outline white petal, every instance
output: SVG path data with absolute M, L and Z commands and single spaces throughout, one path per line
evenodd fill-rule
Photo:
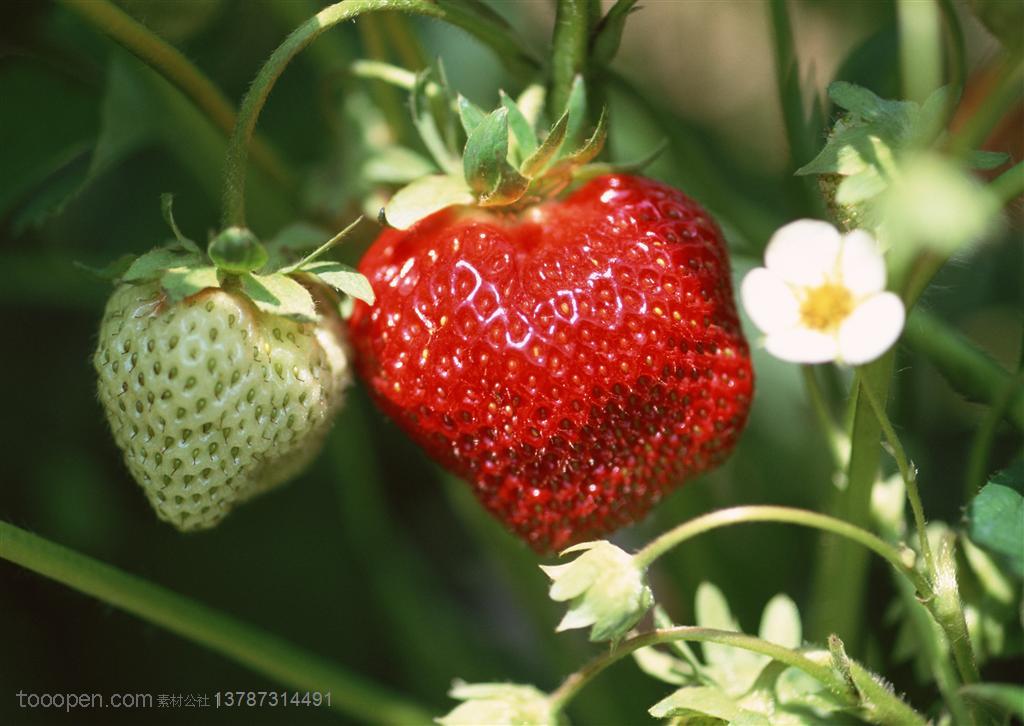
M 821 332 L 802 327 L 795 327 L 788 330 L 773 333 L 767 336 L 765 343 L 766 350 L 776 357 L 787 361 L 799 363 L 824 363 L 836 359 L 839 350 L 838 343 L 835 337 Z
M 877 243 L 870 234 L 862 230 L 856 230 L 844 236 L 840 256 L 840 268 L 843 284 L 856 298 L 880 292 L 885 288 L 886 278 L 885 262 L 878 250 Z
M 817 286 L 836 273 L 841 237 L 837 229 L 826 222 L 806 219 L 795 221 L 777 230 L 770 240 L 765 252 L 765 266 L 786 282 L 802 286 Z
M 889 349 L 898 338 L 904 325 L 905 313 L 903 304 L 898 296 L 890 292 L 884 292 L 872 296 L 856 307 L 840 326 L 838 334 L 840 357 L 843 362 L 853 365 L 858 365 L 872 361 Z
M 790 287 L 778 277 L 765 268 L 755 268 L 746 275 L 741 286 L 741 297 L 745 308 L 750 318 L 761 331 L 767 333 L 792 327 L 797 323 L 799 316 L 799 304 Z

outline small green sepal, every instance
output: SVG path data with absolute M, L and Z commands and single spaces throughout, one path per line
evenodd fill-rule
M 352 267 L 339 262 L 331 261 L 314 262 L 303 267 L 300 272 L 316 276 L 316 278 L 342 293 L 371 305 L 375 302 L 375 296 L 368 279 Z
M 501 91 L 499 107 L 487 114 L 463 96 L 454 97 L 447 88 L 442 68 L 421 73 L 411 89 L 411 104 L 415 124 L 426 147 L 443 173 L 420 177 L 399 190 L 383 208 L 383 222 L 400 229 L 406 229 L 427 216 L 450 206 L 475 205 L 481 207 L 520 207 L 535 203 L 560 192 L 573 182 L 583 167 L 600 153 L 607 137 L 607 118 L 603 111 L 590 137 L 581 140 L 587 121 L 586 89 L 582 77 L 576 77 L 566 107 L 548 132 L 539 136 L 535 129 L 545 95 L 542 86 L 532 86 L 526 89 L 517 101 Z M 447 128 L 453 125 L 456 116 L 467 136 L 461 159 L 461 169 L 453 168 L 452 160 L 457 157 L 448 139 L 442 134 L 438 119 Z M 445 100 L 443 107 L 428 105 L 432 101 Z
M 250 230 L 238 227 L 229 227 L 218 234 L 212 239 L 208 247 L 208 254 L 211 260 L 223 271 L 230 274 L 242 274 L 257 270 L 264 266 L 268 260 L 268 254 L 265 248 Z
M 529 724 L 539 726 L 559 726 L 567 722 L 553 707 L 547 694 L 532 686 L 509 683 L 480 683 L 472 684 L 455 680 L 449 696 L 462 702 L 446 715 L 434 720 L 443 726 L 479 726 L 484 723 L 490 726 L 509 726 Z
M 167 269 L 161 277 L 160 282 L 162 288 L 172 302 L 176 302 L 207 289 L 220 287 L 220 282 L 218 270 L 215 266 L 199 266 L 197 267 L 179 267 Z
M 301 284 L 287 275 L 279 273 L 268 275 L 259 275 L 248 273 L 240 277 L 242 291 L 263 311 L 274 315 L 278 315 L 301 321 L 315 321 L 317 317 L 315 304 L 309 291 Z
M 396 192 L 382 210 L 387 224 L 399 229 L 407 229 L 421 219 L 450 206 L 469 205 L 475 203 L 475 198 L 464 180 L 461 176 L 442 175 L 431 175 L 418 180 Z
M 557 627 L 557 631 L 591 627 L 590 641 L 620 640 L 654 604 L 653 594 L 644 579 L 644 571 L 636 562 L 635 558 L 609 542 L 601 540 L 578 544 L 563 551 L 561 555 L 582 552 L 574 561 L 564 565 L 540 567 L 552 581 L 549 596 L 559 602 L 569 601 L 569 609 Z

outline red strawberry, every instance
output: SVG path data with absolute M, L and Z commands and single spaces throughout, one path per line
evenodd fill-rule
M 745 424 L 754 378 L 734 305 L 726 249 L 718 226 L 700 206 L 675 189 L 638 176 L 615 175 L 597 178 L 564 200 L 539 204 L 516 216 L 456 208 L 438 212 L 408 230 L 385 230 L 359 266 L 378 294 L 375 306 L 357 303 L 350 324 L 358 370 L 380 406 L 435 459 L 469 481 L 485 507 L 538 551 L 554 550 L 607 533 L 639 518 L 670 489 L 724 460 Z

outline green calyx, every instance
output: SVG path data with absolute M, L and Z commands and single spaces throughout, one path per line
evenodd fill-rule
M 560 193 L 573 182 L 612 170 L 606 165 L 592 165 L 601 171 L 591 174 L 588 165 L 602 150 L 607 134 L 606 114 L 602 112 L 590 135 L 583 135 L 587 125 L 586 91 L 581 76 L 575 79 L 566 108 L 544 134 L 537 134 L 544 91 L 539 86 L 531 86 L 515 101 L 502 91 L 499 106 L 489 114 L 462 96 L 453 94 L 445 83 L 443 70 L 439 67 L 419 73 L 410 90 L 413 122 L 440 173 L 420 177 L 395 193 L 382 211 L 382 221 L 403 230 L 433 213 L 451 206 L 518 209 Z M 461 153 L 455 148 L 460 128 L 465 140 Z
M 139 256 L 125 255 L 103 270 L 93 270 L 100 276 L 117 283 L 134 284 L 158 281 L 170 302 L 177 302 L 204 290 L 220 288 L 245 295 L 262 311 L 300 321 L 314 321 L 319 319 L 313 297 L 304 283 L 322 284 L 352 298 L 373 304 L 374 295 L 368 280 L 354 269 L 339 262 L 318 259 L 346 236 L 362 219 L 357 220 L 333 237 L 313 226 L 299 223 L 284 229 L 265 245 L 248 229 L 233 226 L 212 237 L 205 253 L 194 241 L 184 236 L 173 218 L 171 194 L 161 197 L 164 216 L 174 235 L 174 239 Z

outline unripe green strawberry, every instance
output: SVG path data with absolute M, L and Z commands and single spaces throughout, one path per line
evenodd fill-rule
M 350 377 L 341 319 L 324 292 L 317 295 L 319 322 L 298 322 L 264 312 L 242 293 L 212 287 L 173 303 L 156 282 L 120 285 L 111 296 L 102 321 L 94 363 L 99 379 L 98 392 L 116 441 L 124 453 L 126 464 L 160 517 L 183 531 L 213 527 L 237 504 L 294 476 L 311 461 L 321 446 Z

